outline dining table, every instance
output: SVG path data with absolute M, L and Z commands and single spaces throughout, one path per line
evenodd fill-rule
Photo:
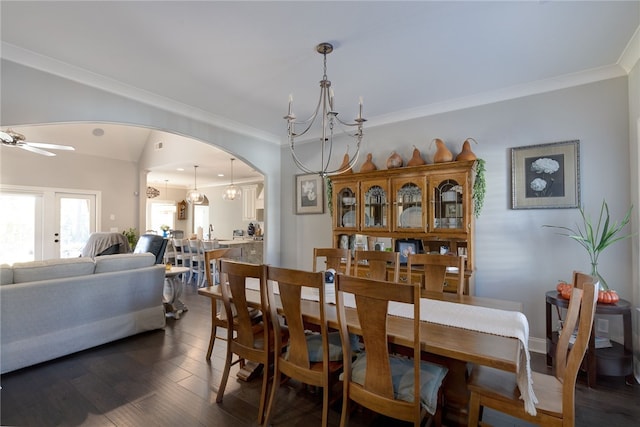
M 444 386 L 445 406 L 445 415 L 447 422 L 452 425 L 466 425 L 469 395 L 466 384 L 469 371 L 475 363 L 514 373 L 522 372 L 524 359 L 528 362 L 528 349 L 522 345 L 522 340 L 515 337 L 501 335 L 423 320 L 421 324 L 420 336 L 422 359 L 446 365 L 449 370 Z M 421 303 L 434 304 L 453 304 L 474 307 L 485 308 L 497 312 L 513 312 L 521 314 L 523 307 L 522 303 L 474 296 L 435 292 L 423 292 Z M 413 322 L 411 318 L 390 314 L 388 321 L 388 339 L 390 344 L 397 352 L 402 353 L 413 346 L 412 334 Z M 318 324 L 320 317 L 320 309 L 317 297 L 302 294 L 301 310 L 305 323 Z M 338 322 L 334 294 L 325 299 L 325 317 L 330 328 L 338 329 Z M 259 287 L 257 280 L 247 279 L 247 300 L 250 304 L 259 305 L 260 301 Z M 346 305 L 345 310 L 350 332 L 357 334 L 360 328 L 356 309 Z M 219 286 L 200 288 L 197 292 L 203 296 L 216 299 L 222 298 Z M 523 352 L 527 352 L 527 359 L 523 358 Z

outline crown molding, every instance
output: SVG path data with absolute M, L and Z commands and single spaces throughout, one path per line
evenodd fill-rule
M 368 128 L 444 113 L 480 106 L 563 89 L 619 77 L 626 76 L 628 72 L 621 66 L 617 64 L 551 78 L 478 94 L 476 95 L 449 100 L 420 107 L 369 118 L 368 123 Z
M 176 101 L 117 81 L 72 65 L 18 47 L 2 41 L 1 57 L 17 63 L 112 93 L 165 110 L 201 121 L 223 129 L 270 142 L 277 145 L 287 144 L 282 137 L 224 118 Z M 640 27 L 630 41 L 616 64 L 501 89 L 404 110 L 368 118 L 369 128 L 495 103 L 548 92 L 628 75 L 640 56 Z
M 141 89 L 84 69 L 19 47 L 2 41 L 0 53 L 1 57 L 10 61 L 54 75 L 111 93 L 180 115 L 192 118 L 232 132 L 248 136 L 280 145 L 282 141 L 281 137 L 228 119 L 162 96 Z
M 617 63 L 624 68 L 627 74 L 629 74 L 636 64 L 640 58 L 640 26 L 639 26 L 623 51 Z

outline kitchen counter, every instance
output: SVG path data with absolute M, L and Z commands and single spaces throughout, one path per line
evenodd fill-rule
M 230 246 L 237 247 L 241 247 L 243 255 L 242 258 L 243 261 L 251 263 L 259 264 L 263 263 L 263 240 L 243 239 L 233 239 L 231 240 L 219 240 L 218 242 L 221 247 L 226 247 Z

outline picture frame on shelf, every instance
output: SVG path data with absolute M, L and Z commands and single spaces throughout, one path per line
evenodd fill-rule
M 301 175 L 296 175 L 295 180 L 296 203 L 295 212 L 297 214 L 324 214 L 324 181 L 320 175 L 314 174 L 303 174 Z
M 417 239 L 397 239 L 395 242 L 395 251 L 400 253 L 400 265 L 406 265 L 407 263 L 409 254 L 417 254 L 423 252 L 423 244 L 421 240 Z
M 511 149 L 512 171 L 512 209 L 574 208 L 578 208 L 580 204 L 579 139 L 554 143 L 517 147 Z

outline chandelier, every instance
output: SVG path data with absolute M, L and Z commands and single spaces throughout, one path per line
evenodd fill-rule
M 224 200 L 230 200 L 232 201 L 241 197 L 241 192 L 239 188 L 233 184 L 233 163 L 235 159 L 231 157 L 231 179 L 230 184 L 225 190 L 222 196 Z
M 333 46 L 327 42 L 316 45 L 316 51 L 324 56 L 324 73 L 320 85 L 320 97 L 316 108 L 312 115 L 305 121 L 298 122 L 292 109 L 293 99 L 291 94 L 289 98 L 288 113 L 284 118 L 288 124 L 288 135 L 290 148 L 293 159 L 298 168 L 307 173 L 318 174 L 323 177 L 340 174 L 352 168 L 357 160 L 363 135 L 363 123 L 367 120 L 362 115 L 363 103 L 361 97 L 359 103 L 359 113 L 353 124 L 344 122 L 338 117 L 338 113 L 333 109 L 334 103 L 334 94 L 327 76 L 326 56 L 333 51 Z M 297 155 L 295 151 L 295 142 L 297 138 L 306 134 L 311 128 L 320 114 L 322 124 L 320 140 L 321 145 L 320 162 L 320 167 L 315 169 L 304 164 Z M 342 125 L 345 130 L 349 127 L 355 127 L 357 132 L 349 135 L 356 139 L 356 148 L 354 154 L 348 163 L 343 162 L 337 169 L 330 169 L 330 164 L 333 148 L 334 125 Z M 301 125 L 306 126 L 302 132 L 296 133 L 294 125 Z M 347 146 L 347 157 L 349 155 Z
M 201 204 L 204 200 L 204 195 L 198 191 L 197 186 L 197 171 L 198 165 L 194 165 L 194 189 L 188 191 L 186 195 L 187 201 L 190 203 L 197 204 Z

